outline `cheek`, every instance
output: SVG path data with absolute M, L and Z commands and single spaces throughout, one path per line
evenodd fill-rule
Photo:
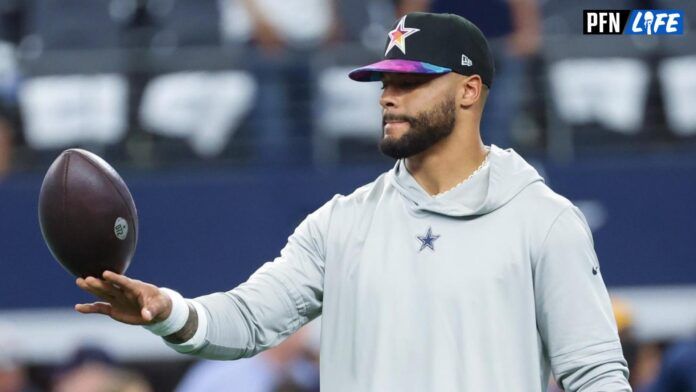
M 441 91 L 433 89 L 425 89 L 423 90 L 415 91 L 409 99 L 404 101 L 403 107 L 407 112 L 406 114 L 412 117 L 416 117 L 423 113 L 427 112 L 438 105 L 447 95 L 447 91 Z

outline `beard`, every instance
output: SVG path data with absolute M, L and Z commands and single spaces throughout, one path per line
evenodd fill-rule
M 455 122 L 455 100 L 453 95 L 448 97 L 431 109 L 420 113 L 414 117 L 402 115 L 388 115 L 383 116 L 383 131 L 382 138 L 379 144 L 380 151 L 384 154 L 395 159 L 399 159 L 406 158 L 421 153 L 445 138 L 451 134 L 454 128 Z M 409 129 L 398 138 L 392 137 L 384 138 L 384 126 L 387 121 L 403 121 L 409 123 Z

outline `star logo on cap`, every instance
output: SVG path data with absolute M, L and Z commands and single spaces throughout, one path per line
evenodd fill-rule
M 408 28 L 404 26 L 406 18 L 404 15 L 400 20 L 396 28 L 388 33 L 390 40 L 389 44 L 385 52 L 385 57 L 392 48 L 396 47 L 403 52 L 402 53 L 406 54 L 406 44 L 405 39 L 411 35 L 415 33 L 420 31 L 420 29 L 414 28 Z

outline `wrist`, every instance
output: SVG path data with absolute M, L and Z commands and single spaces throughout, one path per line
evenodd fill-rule
M 188 316 L 187 321 L 183 327 L 176 332 L 168 335 L 163 336 L 164 340 L 170 343 L 175 344 L 181 344 L 186 342 L 190 340 L 195 334 L 198 329 L 198 317 L 197 312 L 195 308 L 191 303 L 187 303 L 188 312 Z
M 189 307 L 189 318 L 184 327 L 179 331 L 171 335 L 163 337 L 167 345 L 173 348 L 180 353 L 192 353 L 204 347 L 207 343 L 207 334 L 208 318 L 206 309 L 201 304 L 194 300 L 189 300 L 187 303 Z

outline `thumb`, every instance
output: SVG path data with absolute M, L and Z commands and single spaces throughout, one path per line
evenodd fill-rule
M 152 311 L 146 306 L 147 307 L 143 307 L 141 311 L 141 316 L 145 321 L 150 322 L 154 319 L 153 318 Z
M 157 295 L 151 297 L 143 304 L 141 311 L 141 315 L 144 320 L 148 322 L 155 322 L 167 319 L 171 312 L 171 299 L 165 294 L 158 291 Z

